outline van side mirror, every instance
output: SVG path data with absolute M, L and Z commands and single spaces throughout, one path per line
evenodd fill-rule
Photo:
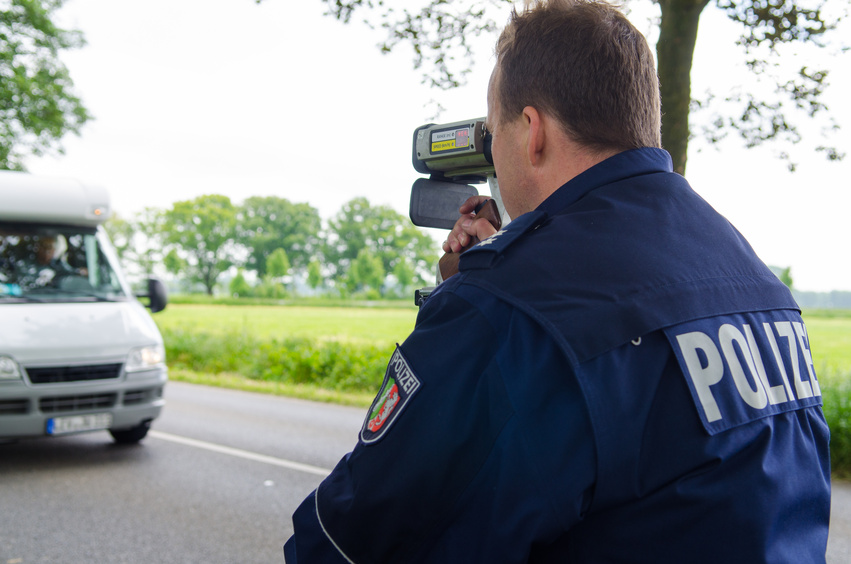
M 148 293 L 137 295 L 136 298 L 148 298 L 150 302 L 146 305 L 151 311 L 151 313 L 156 313 L 165 309 L 167 302 L 167 291 L 164 284 L 158 279 L 154 278 L 150 278 L 148 281 Z

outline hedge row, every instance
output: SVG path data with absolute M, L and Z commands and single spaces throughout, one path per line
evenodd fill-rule
M 834 473 L 843 478 L 851 478 L 851 373 L 834 373 L 830 374 L 819 374 L 819 377 L 823 399 L 823 409 L 831 434 L 830 442 L 831 466 Z
M 320 342 L 302 338 L 271 339 L 261 340 L 242 331 L 233 331 L 222 334 L 215 334 L 177 329 L 163 331 L 169 367 L 213 374 L 236 373 L 250 379 L 309 385 L 342 392 L 375 392 L 380 385 L 393 348 L 333 341 Z

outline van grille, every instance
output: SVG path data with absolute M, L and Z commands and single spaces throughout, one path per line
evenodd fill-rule
M 50 413 L 70 411 L 83 411 L 113 407 L 116 403 L 118 394 L 112 393 L 110 394 L 95 394 L 49 397 L 41 398 L 39 404 L 40 410 L 44 413 Z
M 149 403 L 161 397 L 162 397 L 162 387 L 158 388 L 135 390 L 129 390 L 124 393 L 123 404 L 126 405 L 136 405 L 144 403 Z
M 7 399 L 3 400 L 0 400 L 0 415 L 15 415 L 26 414 L 29 409 L 29 401 L 26 399 Z
M 38 367 L 27 367 L 26 370 L 31 383 L 36 384 L 60 383 L 112 379 L 118 378 L 121 368 L 121 363 L 107 364 L 76 366 Z

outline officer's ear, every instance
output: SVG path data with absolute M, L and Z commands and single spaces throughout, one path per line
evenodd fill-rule
M 539 166 L 546 141 L 546 134 L 541 114 L 533 107 L 527 105 L 523 110 L 522 115 L 527 131 L 527 157 L 532 166 Z

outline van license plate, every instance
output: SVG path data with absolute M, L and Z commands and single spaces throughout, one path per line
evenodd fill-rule
M 112 424 L 112 413 L 99 413 L 97 414 L 89 414 L 59 417 L 48 419 L 46 429 L 48 435 L 56 435 L 86 431 L 108 429 Z

